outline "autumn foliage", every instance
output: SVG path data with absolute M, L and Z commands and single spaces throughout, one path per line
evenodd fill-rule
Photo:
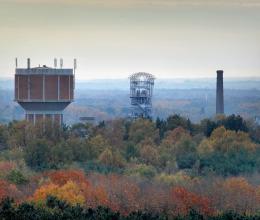
M 45 173 L 36 177 L 32 177 L 29 184 L 35 184 L 36 178 L 38 181 L 38 187 L 28 195 L 26 188 L 17 186 L 5 180 L 0 180 L 0 200 L 9 197 L 14 198 L 17 202 L 30 201 L 40 205 L 44 205 L 48 197 L 52 196 L 73 206 L 78 204 L 85 207 L 94 208 L 101 206 L 109 207 L 112 210 L 126 216 L 133 212 L 140 210 L 149 210 L 155 213 L 159 213 L 164 212 L 168 215 L 175 216 L 179 215 L 184 216 L 189 215 L 192 209 L 204 216 L 214 216 L 219 213 L 232 210 L 240 214 L 246 213 L 249 215 L 255 214 L 260 207 L 260 186 L 250 184 L 247 179 L 240 177 L 233 177 L 222 180 L 217 178 L 213 180 L 210 184 L 197 179 L 187 179 L 184 181 L 176 181 L 170 182 L 175 186 L 161 185 L 153 183 L 138 181 L 134 178 L 115 174 L 104 175 L 100 174 L 91 174 L 86 176 L 82 170 L 59 170 Z M 178 179 L 183 180 L 178 173 Z
M 43 174 L 46 182 L 40 188 L 36 190 L 32 198 L 33 201 L 37 202 L 41 202 L 45 201 L 48 196 L 53 196 L 58 198 L 58 199 L 66 201 L 72 205 L 81 204 L 81 205 L 85 204 L 90 207 L 96 207 L 99 205 L 107 205 L 107 195 L 104 189 L 100 186 L 96 187 L 89 183 L 85 175 L 82 171 L 76 170 L 58 170 L 60 171 L 55 171 Z
M 16 166 L 15 163 L 8 161 L 0 161 L 0 178 L 2 178 L 6 176 L 7 176 L 7 175 L 10 171 L 15 169 Z
M 236 117 L 226 118 L 222 117 L 222 123 L 209 119 L 199 124 L 194 124 L 177 114 L 165 120 L 154 121 L 143 119 L 131 120 L 119 119 L 103 122 L 96 126 L 85 124 L 79 124 L 69 127 L 59 128 L 47 127 L 43 129 L 39 127 L 30 126 L 24 122 L 15 122 L 0 129 L 0 142 L 3 148 L 0 149 L 0 200 L 10 197 L 14 199 L 16 208 L 25 203 L 25 207 L 36 210 L 55 208 L 54 212 L 65 207 L 88 213 L 89 209 L 93 213 L 109 213 L 116 217 L 118 212 L 124 218 L 133 215 L 139 215 L 140 211 L 155 214 L 159 213 L 169 218 L 187 218 L 192 213 L 197 213 L 207 219 L 213 219 L 220 214 L 224 214 L 231 211 L 239 215 L 258 215 L 260 208 L 260 146 L 254 134 L 254 140 L 250 131 L 255 129 L 247 126 L 246 122 Z M 0 204 L 0 220 L 1 218 L 1 202 Z M 58 213 L 62 216 L 63 210 Z M 144 218 L 150 219 L 149 215 Z M 93 219 L 98 219 L 96 215 Z
M 140 190 L 137 184 L 134 182 L 126 178 L 121 178 L 121 176 L 111 174 L 113 175 L 104 176 L 100 176 L 100 175 L 97 177 L 100 185 L 103 189 L 105 189 L 108 195 L 108 205 L 111 209 L 115 211 L 119 211 L 123 214 L 126 214 L 132 211 L 137 211 L 141 208 L 139 205 L 138 198 L 140 195 Z
M 21 193 L 14 184 L 11 184 L 4 180 L 0 180 L 0 201 L 5 198 L 7 197 L 11 197 L 17 199 L 19 202 L 19 200 L 21 197 Z
M 81 192 L 81 190 L 76 183 L 72 182 L 73 181 L 69 181 L 64 184 L 65 185 L 60 186 L 52 183 L 44 185 L 37 189 L 33 196 L 33 201 L 38 202 L 44 203 L 46 200 L 48 196 L 53 196 L 61 200 L 66 201 L 70 204 L 74 205 L 78 204 L 83 205 L 85 201 L 84 202 L 84 197 Z
M 230 178 L 223 182 L 222 189 L 225 194 L 224 196 L 223 203 L 226 209 L 234 210 L 235 212 L 240 213 L 244 213 L 251 214 L 255 212 L 259 207 L 256 207 L 255 204 L 259 204 L 260 201 L 257 195 L 257 188 L 259 187 L 255 187 L 249 183 L 248 182 L 245 178 L 237 177 L 232 177 L 234 178 Z
M 87 188 L 88 187 L 90 183 L 88 181 L 84 173 L 85 172 L 83 172 L 79 170 L 60 170 L 56 171 L 48 172 L 44 175 L 49 178 L 51 182 L 60 186 L 64 185 L 65 184 L 69 181 L 76 182 L 74 183 L 81 184 L 85 184 Z
M 193 209 L 202 214 L 206 216 L 211 216 L 214 212 L 211 202 L 209 198 L 204 196 L 198 195 L 189 191 L 183 187 L 174 187 L 171 191 L 171 196 L 172 196 L 171 200 L 173 207 L 173 213 L 182 215 L 186 215 Z

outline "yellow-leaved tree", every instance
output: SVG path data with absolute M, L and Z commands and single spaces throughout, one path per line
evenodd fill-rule
M 58 184 L 51 183 L 41 186 L 40 188 L 36 190 L 33 196 L 33 201 L 40 202 L 38 203 L 43 203 L 45 202 L 47 197 L 49 196 L 53 196 L 59 199 L 67 202 L 72 205 L 74 205 L 78 204 L 83 205 L 85 201 L 85 199 L 83 195 L 82 194 L 81 190 L 75 182 L 69 181 L 67 183 L 61 186 L 57 185 Z

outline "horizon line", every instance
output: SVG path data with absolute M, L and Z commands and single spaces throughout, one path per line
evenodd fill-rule
M 213 79 L 217 78 L 215 76 L 205 77 L 201 76 L 195 77 L 160 77 L 160 78 L 155 76 L 155 80 L 190 80 L 188 79 L 195 80 L 209 79 Z M 99 81 L 106 80 L 128 80 L 128 77 L 119 77 L 115 78 L 86 78 L 76 79 L 76 81 L 96 81 L 101 80 Z M 224 76 L 224 79 L 238 79 L 242 80 L 255 79 L 259 79 L 260 81 L 260 76 L 236 76 L 238 77 L 232 76 Z M 0 80 L 14 80 L 14 78 L 12 77 L 1 77 L 0 75 Z

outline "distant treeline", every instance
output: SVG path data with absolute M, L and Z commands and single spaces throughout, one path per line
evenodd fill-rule
M 158 172 L 162 172 L 168 170 L 189 169 L 200 174 L 211 172 L 224 176 L 231 175 L 238 175 L 242 173 L 252 173 L 258 171 L 260 166 L 259 135 L 259 126 L 250 122 L 246 122 L 242 117 L 233 115 L 227 117 L 221 116 L 213 120 L 209 119 L 202 120 L 200 124 L 194 124 L 190 120 L 177 115 L 173 115 L 164 120 L 157 118 L 156 121 L 141 119 L 133 121 L 123 119 L 119 119 L 105 122 L 101 122 L 96 126 L 88 124 L 76 124 L 70 127 L 58 128 L 47 122 L 44 126 L 41 122 L 35 126 L 31 125 L 24 121 L 18 122 L 13 122 L 8 125 L 0 125 L 0 149 L 7 151 L 14 150 L 22 150 L 21 154 L 27 165 L 34 170 L 57 169 L 74 162 L 82 162 L 91 169 L 118 170 L 118 172 L 124 172 L 128 165 L 133 163 L 146 166 L 152 176 Z
M 154 119 L 158 117 L 166 119 L 174 113 L 190 119 L 193 122 L 199 123 L 202 119 L 207 118 L 214 117 L 216 110 L 216 94 L 215 85 L 210 89 L 205 88 L 199 89 L 177 89 L 175 86 L 170 89 L 159 89 L 156 83 L 153 99 L 153 115 Z M 71 125 L 79 122 L 79 118 L 83 116 L 94 116 L 98 124 L 101 120 L 109 120 L 121 117 L 128 117 L 131 112 L 129 94 L 129 85 L 127 84 L 126 90 L 117 90 L 113 89 L 109 90 L 101 89 L 91 89 L 87 86 L 80 89 L 79 88 L 75 90 L 75 101 L 67 107 L 64 113 L 64 122 L 69 125 Z M 225 83 L 225 113 L 228 115 L 234 113 L 241 116 L 246 119 L 250 118 L 253 119 L 257 116 L 260 116 L 260 90 L 258 89 L 245 90 L 241 89 L 238 90 L 228 89 Z M 0 85 L 0 123 L 8 123 L 14 120 L 24 120 L 24 111 L 17 103 L 13 101 L 14 94 L 13 90 L 1 89 Z

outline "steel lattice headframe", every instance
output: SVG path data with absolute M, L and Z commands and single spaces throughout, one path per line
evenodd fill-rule
M 133 81 L 137 80 L 141 80 L 141 79 L 149 81 L 151 81 L 149 80 L 154 81 L 155 79 L 155 78 L 152 74 L 144 72 L 140 72 L 136 73 L 133 73 L 130 77 L 129 76 L 130 80 L 135 80 Z
M 152 101 L 153 89 L 155 77 L 151 74 L 143 72 L 133 73 L 129 78 L 130 80 L 130 89 L 131 109 L 131 116 L 132 118 L 136 118 L 140 117 L 149 118 L 151 117 L 152 109 Z

